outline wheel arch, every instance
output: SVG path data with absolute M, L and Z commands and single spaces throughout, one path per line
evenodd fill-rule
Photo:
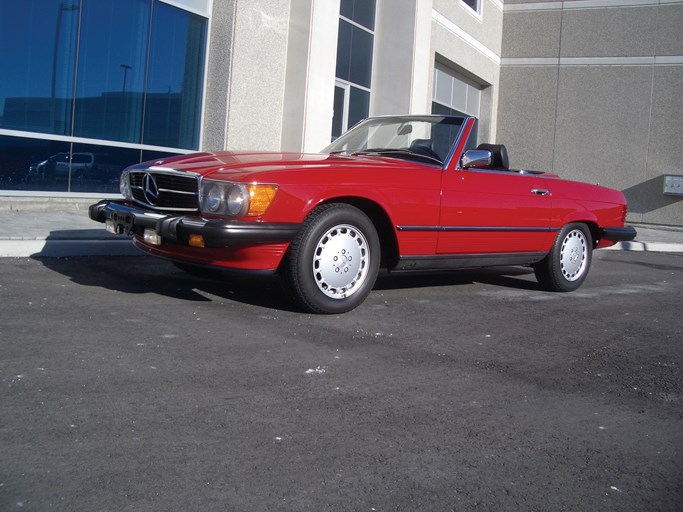
M 398 242 L 394 227 L 388 214 L 384 208 L 375 201 L 365 198 L 354 196 L 340 196 L 326 199 L 320 202 L 317 206 L 334 203 L 341 204 L 347 204 L 355 207 L 362 211 L 372 222 L 375 227 L 380 241 L 381 253 L 381 257 L 380 266 L 384 268 L 391 268 L 396 265 L 399 255 Z
M 564 218 L 560 228 L 566 225 L 574 223 L 586 225 L 589 230 L 592 240 L 593 249 L 595 249 L 600 241 L 600 229 L 598 219 L 594 216 L 585 216 L 586 212 L 581 212 L 585 215 L 574 215 Z
M 600 230 L 598 225 L 596 221 L 588 220 L 574 220 L 567 223 L 582 224 L 586 226 L 590 232 L 592 244 L 592 249 L 595 249 L 600 241 Z

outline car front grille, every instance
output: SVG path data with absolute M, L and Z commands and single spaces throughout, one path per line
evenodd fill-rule
M 199 210 L 199 176 L 192 173 L 168 170 L 134 170 L 129 173 L 130 185 L 134 201 L 148 208 L 156 210 L 178 211 L 195 212 Z

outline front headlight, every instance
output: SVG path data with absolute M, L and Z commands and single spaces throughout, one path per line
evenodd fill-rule
M 207 214 L 226 215 L 235 217 L 252 216 L 260 216 L 267 210 L 275 196 L 277 189 L 277 185 L 267 184 L 248 184 L 208 180 L 202 180 L 200 191 L 200 208 L 202 212 Z
M 227 213 L 234 216 L 242 216 L 245 212 L 245 206 L 248 206 L 249 198 L 246 188 L 242 185 L 233 185 L 228 188 L 228 191 L 226 197 L 226 203 Z
M 121 173 L 119 182 L 120 188 L 120 192 L 123 197 L 128 200 L 132 200 L 132 193 L 130 185 L 129 174 L 129 170 L 125 170 Z
M 211 213 L 220 213 L 223 206 L 224 198 L 224 188 L 219 184 L 215 183 L 207 187 L 204 193 L 204 200 L 202 205 L 202 209 Z

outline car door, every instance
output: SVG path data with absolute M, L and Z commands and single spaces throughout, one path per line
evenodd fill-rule
M 474 254 L 540 252 L 547 252 L 552 244 L 555 234 L 550 225 L 552 202 L 552 179 L 536 174 L 526 174 L 514 171 L 475 169 L 461 170 L 445 170 L 442 180 L 442 197 L 440 227 L 437 248 L 438 254 Z

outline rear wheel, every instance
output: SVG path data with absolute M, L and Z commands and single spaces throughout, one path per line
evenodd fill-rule
M 308 312 L 334 314 L 350 311 L 362 303 L 373 287 L 378 273 L 380 257 L 380 242 L 372 221 L 360 210 L 348 204 L 329 204 L 318 207 L 309 215 L 300 232 L 290 246 L 283 270 L 284 284 L 297 302 Z
M 546 258 L 534 266 L 535 275 L 540 285 L 546 290 L 568 292 L 579 288 L 588 274 L 592 258 L 592 239 L 590 231 L 585 224 L 573 223 L 565 226 L 560 230 L 551 250 Z

